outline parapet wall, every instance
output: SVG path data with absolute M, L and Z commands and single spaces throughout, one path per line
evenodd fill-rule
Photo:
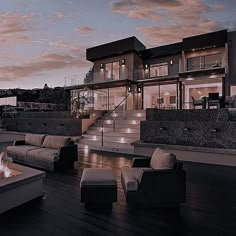
M 230 112 L 226 109 L 213 109 L 191 110 L 163 110 L 150 108 L 146 110 L 146 121 L 141 121 L 140 130 L 140 140 L 144 142 L 151 143 L 162 144 L 179 145 L 216 148 L 231 149 L 235 149 L 236 145 L 236 124 L 234 112 Z

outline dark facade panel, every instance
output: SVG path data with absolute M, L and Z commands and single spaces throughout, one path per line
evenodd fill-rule
M 131 52 L 145 50 L 146 48 L 135 36 L 127 38 L 124 39 L 109 43 L 90 48 L 89 47 L 86 51 L 86 59 L 93 62 L 94 61 L 103 58 L 109 57 L 126 53 Z
M 141 52 L 141 57 L 145 60 L 151 59 L 154 58 L 163 56 L 172 55 L 176 54 L 181 53 L 182 49 L 182 42 L 178 42 L 180 43 L 176 43 L 168 45 L 152 48 L 145 50 Z
M 227 30 L 220 30 L 222 31 L 218 31 L 210 33 L 194 36 L 186 38 L 183 39 L 183 50 L 186 51 L 193 49 L 197 49 L 206 48 L 214 46 L 218 47 L 223 46 L 224 46 L 227 41 Z
M 228 33 L 228 49 L 229 67 L 229 84 L 234 85 L 236 85 L 236 31 L 233 31 Z

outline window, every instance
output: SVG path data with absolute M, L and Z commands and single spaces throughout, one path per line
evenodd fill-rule
M 213 68 L 218 67 L 222 67 L 223 55 L 222 53 L 217 53 L 219 54 L 214 54 L 210 55 L 187 58 L 187 71 L 197 70 Z
M 109 63 L 105 64 L 106 76 L 106 80 L 118 80 L 119 78 L 119 62 L 111 62 L 113 63 Z
M 154 64 L 150 65 L 150 77 L 157 77 L 164 76 L 168 75 L 168 63 L 166 62 L 164 63 Z

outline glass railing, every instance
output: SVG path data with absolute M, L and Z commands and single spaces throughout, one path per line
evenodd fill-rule
M 124 104 L 131 93 L 128 93 L 124 98 L 113 110 L 108 112 L 108 113 L 104 118 L 102 121 L 101 130 L 101 140 L 102 148 L 104 145 L 104 126 L 106 121 L 106 125 L 111 126 L 111 132 L 116 132 L 116 119 L 119 119 L 119 117 L 124 117 L 126 112 L 125 109 L 121 109 L 125 106 L 122 105 Z

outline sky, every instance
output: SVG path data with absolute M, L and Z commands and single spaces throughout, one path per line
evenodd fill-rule
M 224 29 L 231 31 L 236 30 L 236 0 L 152 0 L 118 0 L 114 1 L 108 0 L 1 0 L 0 15 L 0 89 L 17 88 L 31 89 L 36 88 L 43 88 L 45 82 L 50 87 L 69 85 L 74 77 L 81 81 L 92 66 L 91 62 L 86 61 L 86 48 L 92 47 L 128 37 L 135 36 L 148 48 L 179 42 L 182 38 Z

